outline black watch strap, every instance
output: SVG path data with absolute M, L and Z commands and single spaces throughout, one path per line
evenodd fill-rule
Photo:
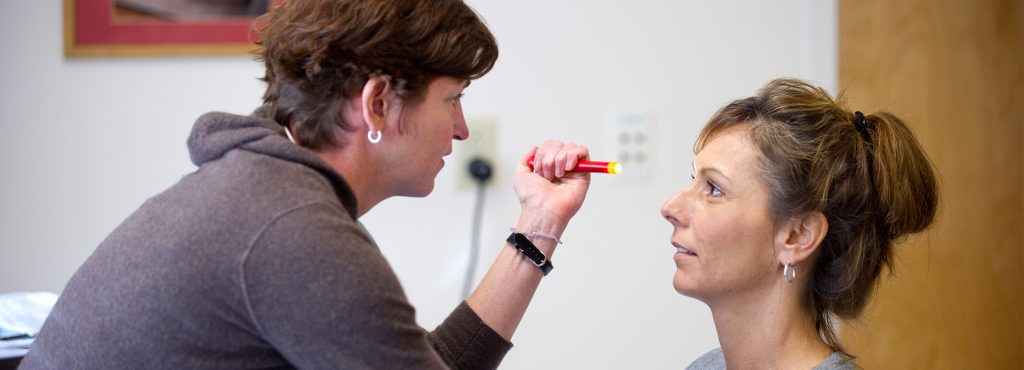
M 545 276 L 553 269 L 553 265 L 546 255 L 541 251 L 524 235 L 520 233 L 514 232 L 509 235 L 506 242 L 516 248 L 536 266 L 541 269 L 541 270 Z

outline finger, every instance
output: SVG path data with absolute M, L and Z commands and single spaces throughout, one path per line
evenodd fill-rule
M 576 167 L 580 160 L 589 160 L 589 149 L 584 146 L 577 146 L 570 152 L 569 158 L 572 162 L 572 166 L 570 170 Z
M 578 154 L 581 148 L 582 147 L 575 147 L 567 154 L 566 169 L 567 171 L 571 171 L 577 167 L 579 159 Z
M 564 176 L 567 169 L 565 165 L 567 153 L 564 149 L 558 152 L 555 156 L 554 166 L 555 164 L 554 173 L 557 178 L 560 178 Z
M 579 163 L 579 161 L 589 159 L 589 149 L 585 147 L 579 146 L 569 152 L 567 159 L 567 166 L 571 166 L 569 171 L 577 167 Z M 571 174 L 576 175 L 582 175 L 580 176 L 573 176 L 576 177 L 580 177 L 589 178 L 589 173 L 570 172 Z
M 517 172 L 532 172 L 529 164 L 529 160 L 534 157 L 537 151 L 538 151 L 538 147 L 534 146 L 527 152 L 525 156 L 523 156 L 517 168 Z M 536 166 L 533 167 L 536 168 Z
M 555 179 L 555 162 L 557 154 L 557 151 L 550 151 L 546 152 L 542 161 L 542 171 L 541 173 L 547 180 L 552 181 Z
M 556 157 L 563 144 L 557 141 L 545 141 L 538 152 L 538 156 L 541 157 L 540 161 L 541 165 L 539 173 L 549 181 L 553 181 L 555 178 L 555 165 Z M 535 157 L 535 168 L 538 160 Z
M 535 173 L 542 174 L 544 167 L 543 160 L 549 150 L 549 145 L 547 141 L 538 146 L 534 154 L 533 171 Z
M 556 170 L 555 172 L 557 177 L 562 178 L 568 172 L 573 168 L 569 166 L 568 160 L 571 155 L 572 151 L 578 146 L 572 143 L 567 143 L 569 144 L 565 144 L 556 156 Z

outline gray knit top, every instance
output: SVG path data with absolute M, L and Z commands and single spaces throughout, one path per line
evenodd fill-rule
M 708 352 L 700 357 L 686 368 L 688 370 L 722 370 L 726 369 L 724 355 L 720 347 Z M 857 368 L 850 362 L 840 352 L 835 352 L 811 369 L 814 370 L 854 370 Z

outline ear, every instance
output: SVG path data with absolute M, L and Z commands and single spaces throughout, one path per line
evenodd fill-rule
M 361 108 L 361 113 L 363 120 L 367 125 L 367 129 L 371 131 L 384 130 L 386 125 L 388 111 L 392 102 L 393 94 L 392 86 L 390 80 L 387 76 L 373 76 L 368 79 L 364 86 L 360 98 Z
M 778 256 L 781 265 L 789 261 L 798 265 L 809 260 L 822 242 L 828 230 L 828 220 L 821 212 L 813 211 L 789 219 L 778 232 L 776 242 L 781 248 Z

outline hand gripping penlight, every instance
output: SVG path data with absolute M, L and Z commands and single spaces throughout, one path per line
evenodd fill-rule
M 606 162 L 581 160 L 574 169 L 567 172 L 585 172 L 594 173 L 617 174 L 621 173 L 621 164 L 618 162 Z M 534 159 L 530 157 L 528 164 L 532 171 L 534 164 Z

